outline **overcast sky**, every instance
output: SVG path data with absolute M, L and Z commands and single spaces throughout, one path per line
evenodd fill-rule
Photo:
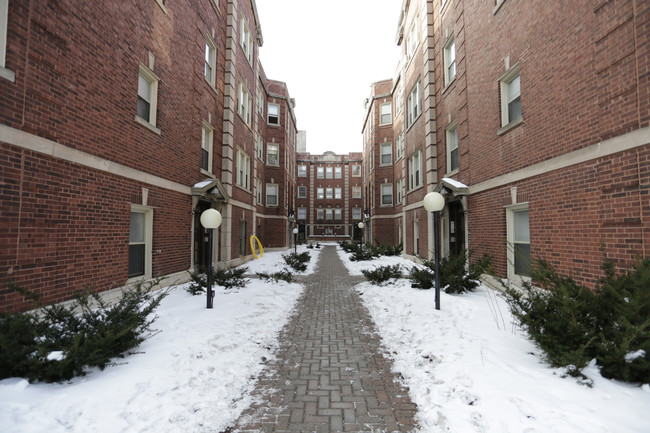
M 291 96 L 296 100 L 295 110 L 298 129 L 307 131 L 307 151 L 313 154 L 320 154 L 329 150 L 339 153 L 358 152 L 362 151 L 362 134 L 364 107 L 364 99 L 370 95 L 370 83 L 392 78 L 399 59 L 399 49 L 396 45 L 395 38 L 402 0 L 331 0 L 327 2 L 311 0 L 256 0 L 264 42 L 260 50 L 260 59 L 268 78 L 286 82 Z

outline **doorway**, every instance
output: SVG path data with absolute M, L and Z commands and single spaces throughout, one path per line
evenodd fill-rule
M 449 214 L 448 223 L 448 250 L 450 255 L 458 255 L 466 248 L 465 241 L 465 213 L 461 201 L 458 200 L 448 203 L 448 216 Z
M 202 225 L 200 221 L 201 214 L 207 209 L 211 208 L 210 202 L 199 201 L 196 206 L 194 214 L 194 267 L 197 268 L 208 267 L 209 247 L 209 237 L 208 232 Z

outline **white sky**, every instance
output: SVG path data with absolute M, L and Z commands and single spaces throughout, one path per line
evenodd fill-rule
M 392 78 L 399 59 L 399 47 L 394 43 L 402 0 L 332 0 L 325 2 L 310 0 L 255 0 L 261 24 L 264 44 L 260 49 L 260 59 L 268 78 L 286 82 L 291 97 L 296 99 L 295 111 L 298 129 L 307 131 L 307 151 L 313 154 L 320 154 L 329 150 L 342 154 L 361 151 L 364 108 L 364 99 L 369 96 L 371 83 Z

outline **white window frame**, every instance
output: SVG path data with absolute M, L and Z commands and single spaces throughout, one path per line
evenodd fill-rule
M 317 220 L 324 220 L 325 218 L 325 210 L 322 208 L 318 208 L 317 211 Z
M 340 187 L 335 187 L 334 190 L 334 199 L 335 199 L 339 200 L 343 198 L 342 195 L 342 188 Z
M 334 198 L 333 189 L 332 187 L 327 187 L 325 190 L 325 198 L 329 200 L 333 199 Z
M 327 221 L 329 221 L 333 220 L 333 209 L 329 208 L 325 209 L 325 216 Z
M 240 79 L 238 86 L 238 93 L 237 110 L 238 114 L 242 119 L 247 126 L 251 127 L 252 117 L 252 98 L 250 93 L 244 84 Z
M 325 170 L 325 178 L 328 179 L 333 179 L 334 176 L 333 171 L 333 167 L 326 167 Z
M 158 95 L 159 79 L 148 67 L 141 63 L 139 65 L 139 72 L 138 77 L 149 83 L 149 95 L 145 95 L 150 99 L 147 100 L 141 93 L 140 85 L 138 83 L 138 98 L 141 98 L 149 104 L 149 114 L 148 118 L 144 118 L 138 115 L 136 110 L 136 120 L 144 122 L 146 126 L 151 126 L 156 127 L 157 111 L 157 101 Z M 156 128 L 156 132 L 161 132 Z
M 300 207 L 298 208 L 297 219 L 300 220 L 306 220 L 307 218 L 307 208 L 305 207 Z
M 206 38 L 204 66 L 204 77 L 210 86 L 214 89 L 216 85 L 216 53 L 217 51 L 216 44 L 210 35 L 207 35 Z
M 258 131 L 256 134 L 256 157 L 261 160 L 263 161 L 264 159 L 264 144 L 262 136 Z
M 396 204 L 401 204 L 403 200 L 404 193 L 403 192 L 403 178 L 399 178 L 396 182 Z
M 530 282 L 531 280 L 530 276 L 515 274 L 515 244 L 526 244 L 530 246 L 530 219 L 529 222 L 528 239 L 515 239 L 515 214 L 519 212 L 529 212 L 529 203 L 525 202 L 509 206 L 506 206 L 507 245 L 507 269 L 508 279 L 513 282 L 524 281 Z M 529 259 L 533 256 L 530 253 Z
M 0 0 L 0 77 L 8 80 L 11 82 L 15 82 L 15 72 L 10 70 L 6 66 L 7 41 L 8 23 L 8 6 L 9 0 Z
M 263 205 L 263 183 L 261 179 L 257 178 L 256 181 L 256 196 L 257 204 L 262 205 Z
M 262 87 L 258 81 L 257 86 L 257 92 L 256 96 L 257 108 L 258 113 L 262 116 L 264 116 L 264 111 L 265 99 L 264 94 L 262 91 Z
M 414 56 L 418 46 L 420 42 L 419 39 L 420 38 L 419 31 L 419 14 L 414 19 L 407 35 L 406 42 L 406 58 L 408 64 Z
M 253 53 L 254 49 L 253 42 L 253 38 L 249 28 L 246 20 L 242 17 L 240 24 L 240 46 L 241 46 L 245 56 L 250 64 L 252 65 L 253 59 Z
M 280 126 L 280 105 L 273 103 L 267 103 L 267 124 L 269 125 Z
M 298 186 L 298 198 L 307 198 L 307 186 Z
M 324 179 L 324 175 L 325 171 L 324 167 L 317 167 L 317 178 L 320 179 Z
M 342 167 L 340 166 L 336 166 L 334 169 L 334 178 L 337 179 L 341 179 L 342 177 Z
M 420 85 L 420 81 L 417 81 L 409 94 L 407 104 L 408 104 L 407 121 L 407 128 L 414 124 L 421 114 L 422 113 L 421 98 Z
M 322 187 L 318 187 L 317 190 L 317 197 L 315 197 L 319 200 L 321 200 L 325 199 L 325 189 Z
M 403 99 L 403 90 L 400 82 L 394 101 L 395 108 L 394 106 L 395 116 L 397 116 L 402 111 Z
M 307 165 L 298 165 L 298 177 L 307 177 Z
M 380 166 L 383 166 L 392 165 L 393 161 L 392 160 L 392 143 L 381 143 L 380 148 Z
M 201 146 L 202 150 L 201 157 L 201 171 L 207 174 L 212 174 L 213 145 L 214 128 L 207 122 L 203 120 L 202 125 L 202 135 Z M 207 152 L 207 167 L 203 166 L 203 151 Z
M 392 103 L 388 102 L 390 103 L 381 104 L 380 107 L 380 119 L 379 126 L 392 124 Z
M 396 137 L 396 141 L 395 145 L 396 149 L 396 154 L 395 161 L 397 161 L 404 157 L 404 144 L 403 133 L 401 133 Z
M 352 165 L 352 177 L 361 177 L 361 165 L 357 164 L 353 164 L 355 165 Z
M 267 157 L 266 164 L 272 166 L 279 166 L 279 144 L 277 143 L 267 143 Z M 275 155 L 275 161 L 273 161 L 273 155 Z
M 409 191 L 411 191 L 422 186 L 423 182 L 422 175 L 422 151 L 423 150 L 419 149 L 413 153 L 409 159 L 408 165 L 409 187 Z
M 360 186 L 352 186 L 352 198 L 355 199 L 361 199 L 362 187 Z
M 419 220 L 415 219 L 413 222 L 413 248 L 414 250 L 413 255 L 418 257 L 419 253 L 419 242 L 420 238 L 419 227 Z
M 240 149 L 237 149 L 237 174 L 236 185 L 244 189 L 250 190 L 250 183 L 251 161 L 250 156 Z
M 384 183 L 386 184 L 381 184 L 380 189 L 380 206 L 393 206 L 393 183 Z
M 278 184 L 272 183 L 267 183 L 266 186 L 266 207 L 278 207 L 279 205 L 279 189 Z M 275 204 L 271 203 L 272 202 L 268 199 L 271 197 L 275 197 Z
M 523 119 L 523 112 L 521 108 L 521 85 L 519 63 L 518 63 L 513 66 L 499 79 L 501 100 L 501 124 L 502 128 L 511 127 L 520 123 Z M 514 103 L 518 99 L 520 110 L 520 116 L 510 120 L 509 110 L 510 104 Z M 516 95 L 510 95 L 509 86 L 511 83 L 518 79 L 519 81 L 519 93 Z
M 362 213 L 361 208 L 357 207 L 353 207 L 355 208 L 352 208 L 352 219 L 355 220 L 361 220 L 362 218 Z
M 335 208 L 334 211 L 334 219 L 337 220 L 341 220 L 342 218 L 342 209 L 340 208 Z
M 129 245 L 144 244 L 144 273 L 141 275 L 135 275 L 129 278 L 126 282 L 131 282 L 143 279 L 148 279 L 152 278 L 152 250 L 153 228 L 153 208 L 141 205 L 131 204 L 130 214 L 135 213 L 139 213 L 144 214 L 144 240 L 137 242 L 131 242 L 131 236 L 129 236 Z
M 459 151 L 458 144 L 459 146 L 458 131 L 457 122 L 453 121 L 446 129 L 446 145 L 447 173 L 455 172 L 459 170 Z M 456 165 L 455 168 L 452 164 L 453 159 L 452 157 L 454 150 L 456 153 Z
M 444 70 L 444 80 L 445 86 L 450 85 L 455 78 L 456 74 L 456 49 L 455 40 L 453 34 L 447 39 L 443 48 Z

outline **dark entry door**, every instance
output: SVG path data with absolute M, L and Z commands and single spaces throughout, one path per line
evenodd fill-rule
M 465 216 L 463 207 L 460 201 L 456 201 L 448 203 L 449 223 L 448 231 L 449 235 L 449 253 L 453 255 L 459 254 L 466 248 L 465 243 Z
M 200 221 L 200 217 L 203 212 L 211 207 L 209 202 L 199 201 L 196 207 L 194 215 L 194 267 L 208 267 L 208 249 L 209 247 L 208 234 L 207 230 L 203 228 Z

